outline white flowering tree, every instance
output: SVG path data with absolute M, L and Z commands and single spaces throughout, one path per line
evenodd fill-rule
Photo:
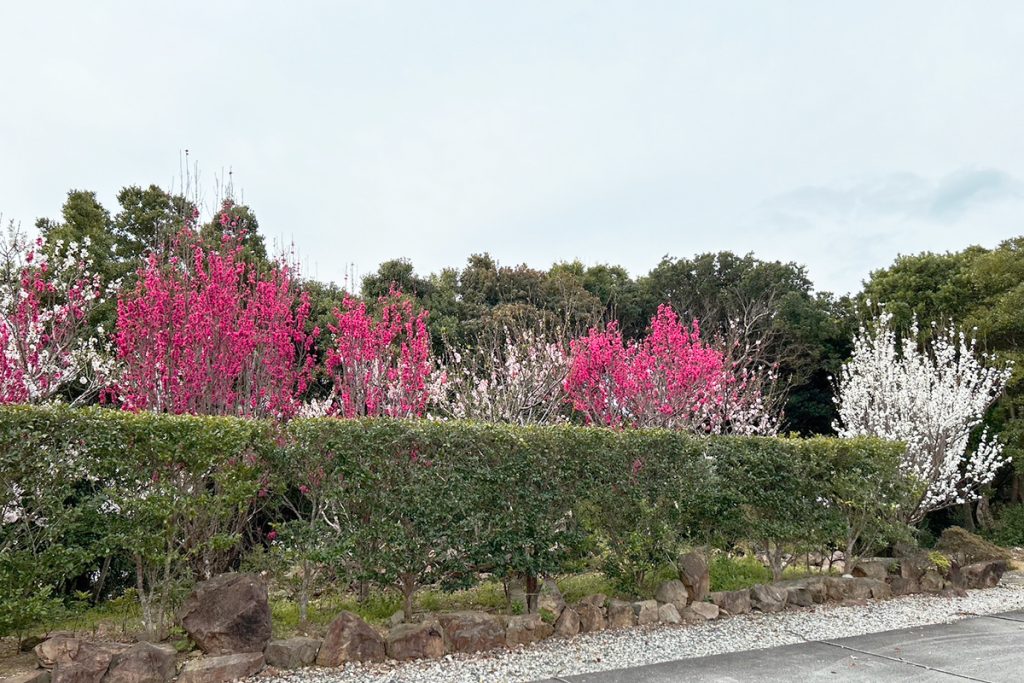
M 561 421 L 565 395 L 564 384 L 570 365 L 565 343 L 558 341 L 561 335 L 544 333 L 521 325 L 512 325 L 486 336 L 470 352 L 449 351 L 449 358 L 432 387 L 431 398 L 436 412 L 447 417 L 516 424 L 542 424 Z
M 835 390 L 839 417 L 835 427 L 841 437 L 874 436 L 907 444 L 902 463 L 903 472 L 919 484 L 912 500 L 901 510 L 905 522 L 917 523 L 929 512 L 975 499 L 980 488 L 990 482 L 1004 462 L 1001 442 L 986 430 L 971 441 L 986 412 L 1002 392 L 1010 375 L 1009 368 L 986 365 L 987 356 L 977 352 L 976 341 L 951 324 L 945 329 L 934 325 L 929 342 L 922 344 L 916 320 L 902 341 L 892 323 L 892 315 L 883 310 L 869 325 L 861 327 L 854 340 L 853 357 L 844 365 Z
M 100 379 L 109 371 L 109 357 L 102 344 L 92 333 L 88 318 L 95 306 L 102 302 L 104 291 L 100 278 L 93 270 L 88 255 L 88 245 L 55 245 L 59 258 L 47 258 L 42 239 L 31 241 L 12 225 L 0 239 L 0 403 L 43 403 L 51 400 L 75 385 L 70 394 L 76 402 L 94 397 L 101 385 Z

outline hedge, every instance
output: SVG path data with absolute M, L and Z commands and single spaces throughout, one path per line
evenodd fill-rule
M 320 418 L 279 423 L 229 418 L 131 414 L 102 408 L 0 407 L 0 493 L 6 521 L 0 526 L 0 593 L 26 605 L 33 596 L 59 596 L 82 580 L 99 595 L 107 585 L 131 585 L 138 593 L 147 625 L 158 636 L 179 595 L 193 581 L 239 565 L 243 552 L 282 562 L 282 568 L 302 567 L 295 594 L 303 609 L 318 576 L 362 585 L 399 586 L 409 605 L 419 585 L 464 586 L 483 574 L 526 577 L 530 594 L 537 577 L 598 564 L 624 587 L 639 590 L 654 569 L 674 561 L 682 547 L 751 544 L 766 552 L 776 573 L 795 549 L 854 546 L 849 539 L 885 540 L 894 531 L 888 521 L 905 490 L 897 468 L 900 446 L 875 440 L 801 439 L 688 435 L 664 430 L 617 431 L 575 426 L 525 427 L 452 421 Z M 37 599 L 34 609 L 0 616 L 0 631 L 21 629 L 25 620 L 43 618 L 47 605 Z

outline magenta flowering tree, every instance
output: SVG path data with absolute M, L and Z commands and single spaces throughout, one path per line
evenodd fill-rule
M 52 400 L 63 392 L 74 397 L 74 403 L 95 397 L 103 377 L 109 370 L 109 360 L 102 345 L 91 333 L 88 317 L 105 293 L 100 277 L 93 271 L 88 256 L 88 245 L 56 245 L 58 257 L 46 258 L 43 239 L 31 241 L 12 227 L 0 242 L 0 403 L 38 403 Z
M 723 363 L 721 354 L 701 342 L 697 322 L 689 327 L 683 325 L 669 305 L 661 305 L 653 319 L 648 335 L 639 341 L 626 343 L 614 322 L 602 329 L 591 328 L 588 334 L 571 342 L 572 362 L 565 384 L 572 406 L 582 413 L 589 423 L 615 427 L 623 426 L 692 429 L 699 427 L 707 413 L 707 403 L 719 400 Z
M 332 400 L 326 412 L 348 418 L 366 416 L 411 417 L 424 415 L 427 406 L 434 367 L 430 352 L 430 337 L 426 325 L 428 311 L 415 314 L 411 302 L 393 289 L 389 295 L 379 300 L 380 318 L 373 317 L 364 302 L 348 297 L 344 300 L 342 308 L 334 310 L 335 324 L 328 325 L 333 338 L 326 359 L 326 368 L 333 382 Z
M 615 427 L 656 427 L 685 430 L 697 433 L 773 433 L 777 422 L 770 413 L 774 407 L 763 395 L 764 389 L 772 380 L 768 372 L 741 362 L 738 358 L 702 341 L 698 322 L 686 326 L 668 305 L 661 305 L 651 322 L 648 334 L 638 341 L 626 342 L 614 322 L 602 329 L 591 328 L 587 334 L 571 342 L 571 364 L 565 385 L 569 400 L 589 423 Z
M 310 306 L 306 293 L 299 293 L 291 267 L 279 262 L 265 273 L 243 260 L 242 247 L 227 235 L 222 250 L 206 250 L 189 226 L 185 226 L 176 249 L 166 253 L 151 253 L 138 273 L 137 283 L 119 297 L 116 336 L 117 357 L 124 367 L 114 389 L 125 409 L 194 414 L 289 417 L 297 412 L 313 368 L 312 343 L 319 330 L 305 331 Z

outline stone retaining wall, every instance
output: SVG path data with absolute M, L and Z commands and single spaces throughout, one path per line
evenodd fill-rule
M 754 611 L 770 613 L 834 602 L 852 604 L 914 593 L 962 594 L 965 589 L 995 587 L 1008 567 L 1004 561 L 987 561 L 960 567 L 954 562 L 938 564 L 924 553 L 898 559 L 880 558 L 862 561 L 846 577 L 818 576 L 727 592 L 709 592 L 707 565 L 699 555 L 683 557 L 681 578 L 660 584 L 653 599 L 633 602 L 611 599 L 601 594 L 588 596 L 574 605 L 567 605 L 552 582 L 547 582 L 539 601 L 541 614 L 509 616 L 470 611 L 425 615 L 412 623 L 395 623 L 383 634 L 351 612 L 341 612 L 330 625 L 324 639 L 300 637 L 272 641 L 266 584 L 255 574 L 227 574 L 199 584 L 182 609 L 180 622 L 205 655 L 178 663 L 175 650 L 168 645 L 100 643 L 65 635 L 53 636 L 35 647 L 39 669 L 7 679 L 8 683 L 172 683 L 225 683 L 256 674 L 265 668 L 292 669 L 315 665 L 331 667 L 348 663 L 440 657 L 447 653 L 469 653 L 524 646 L 552 637 L 571 638 L 581 633 L 657 625 L 695 624 Z

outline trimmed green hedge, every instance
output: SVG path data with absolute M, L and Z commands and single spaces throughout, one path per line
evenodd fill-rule
M 879 539 L 893 531 L 886 521 L 903 492 L 897 469 L 900 446 L 873 440 L 699 437 L 662 430 L 617 431 L 574 426 L 532 427 L 420 420 L 296 420 L 286 424 L 236 419 L 125 413 L 101 409 L 0 407 L 0 500 L 9 521 L 0 526 L 0 594 L 24 596 L 63 592 L 77 576 L 98 575 L 111 564 L 139 593 L 148 625 L 157 632 L 188 582 L 238 565 L 241 553 L 255 548 L 289 568 L 303 567 L 296 598 L 306 600 L 318 577 L 401 588 L 409 600 L 419 585 L 465 586 L 482 574 L 535 577 L 598 564 L 623 587 L 636 589 L 687 546 L 754 544 L 782 564 L 784 552 L 846 544 L 850 536 Z M 0 631 L 18 630 L 17 620 L 0 614 Z

